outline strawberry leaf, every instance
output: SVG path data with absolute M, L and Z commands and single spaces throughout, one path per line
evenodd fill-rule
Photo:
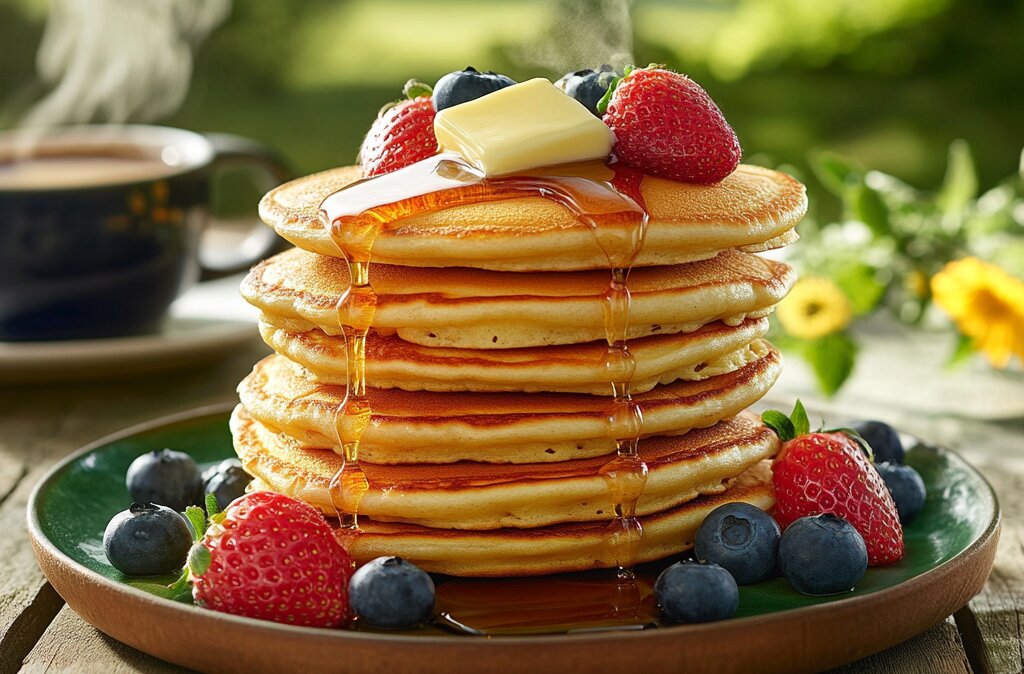
M 189 550 L 187 566 L 193 576 L 202 576 L 209 568 L 211 561 L 211 555 L 209 549 L 200 543 L 197 543 Z
M 202 508 L 190 505 L 185 510 L 184 514 L 192 528 L 193 541 L 198 541 L 202 539 L 206 529 L 206 517 Z
M 820 432 L 827 433 L 841 433 L 846 435 L 859 445 L 866 455 L 869 461 L 874 462 L 874 451 L 870 444 L 856 429 L 848 427 L 839 427 L 835 428 L 824 429 Z
M 207 494 L 205 498 L 205 504 L 207 512 L 211 519 L 221 512 L 215 496 L 214 494 Z
M 629 65 L 624 68 L 622 76 L 614 78 L 609 85 L 608 89 L 598 102 L 596 107 L 599 114 L 604 115 L 613 96 L 616 89 L 619 85 L 635 68 L 635 66 Z
M 128 581 L 127 585 L 165 599 L 173 599 L 177 593 L 167 586 L 156 583 L 144 581 Z
M 805 435 L 810 433 L 810 423 L 805 409 L 801 401 L 797 398 L 793 411 L 790 416 L 790 420 L 794 429 L 795 436 Z
M 133 587 L 162 598 L 185 603 L 192 603 L 192 582 L 187 565 L 175 581 L 168 585 L 164 585 L 150 581 L 129 580 L 128 584 Z
M 432 95 L 432 86 L 414 79 L 409 79 L 403 87 L 403 95 L 409 100 L 424 96 L 428 97 Z
M 793 422 L 783 413 L 776 410 L 769 410 L 762 413 L 761 418 L 764 423 L 776 433 L 783 442 L 790 440 L 796 437 L 795 428 Z

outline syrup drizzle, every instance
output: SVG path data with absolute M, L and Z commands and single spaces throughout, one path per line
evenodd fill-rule
M 336 414 L 337 443 L 344 461 L 330 485 L 331 499 L 344 529 L 358 531 L 358 504 L 368 485 L 359 464 L 359 444 L 373 414 L 366 394 L 365 343 L 377 302 L 370 280 L 373 243 L 380 229 L 413 215 L 463 205 L 491 202 L 526 196 L 539 196 L 559 203 L 590 228 L 609 265 L 610 283 L 604 297 L 603 312 L 607 348 L 603 360 L 613 398 L 607 413 L 607 437 L 615 443 L 616 455 L 599 471 L 607 483 L 614 516 L 608 532 L 609 559 L 618 569 L 621 582 L 617 592 L 633 592 L 631 571 L 643 531 L 636 517 L 636 505 L 646 483 L 647 467 L 636 452 L 643 422 L 640 406 L 631 399 L 630 386 L 636 365 L 627 341 L 630 305 L 629 272 L 645 240 L 647 217 L 638 189 L 640 174 L 624 166 L 590 162 L 537 169 L 507 177 L 487 178 L 455 154 L 441 154 L 383 176 L 356 182 L 324 200 L 320 210 L 334 241 L 349 265 L 350 285 L 337 304 L 338 321 L 345 338 L 348 367 L 346 395 Z

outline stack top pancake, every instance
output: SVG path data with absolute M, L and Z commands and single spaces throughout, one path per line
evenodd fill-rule
M 535 195 L 493 202 L 458 206 L 418 214 L 383 226 L 374 243 L 374 261 L 402 266 L 437 267 L 460 266 L 509 271 L 558 271 L 608 268 L 607 258 L 597 245 L 590 228 L 555 202 Z M 762 168 L 743 165 L 716 185 L 692 185 L 645 175 L 639 188 L 650 218 L 646 241 L 635 266 L 662 265 L 707 258 L 724 249 L 739 248 L 754 252 L 782 246 L 796 239 L 793 228 L 807 210 L 805 187 L 787 175 Z M 266 195 L 260 205 L 261 217 L 285 238 L 304 250 L 330 256 L 341 255 L 320 213 L 320 205 L 327 197 L 360 179 L 360 167 L 345 167 L 307 176 L 278 187 Z

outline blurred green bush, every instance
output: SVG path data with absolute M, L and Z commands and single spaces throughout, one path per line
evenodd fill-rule
M 789 166 L 809 183 L 823 219 L 840 215 L 840 203 L 824 191 L 809 168 L 807 152 L 827 148 L 918 185 L 941 181 L 948 146 L 961 137 L 973 148 L 981 184 L 990 184 L 1014 170 L 1024 141 L 1024 52 L 1024 3 L 1016 0 L 697 0 L 689 2 L 638 0 L 631 5 L 635 62 L 664 62 L 690 74 L 708 89 L 736 128 L 750 161 Z M 429 81 L 467 64 L 504 71 L 518 79 L 537 74 L 558 75 L 524 63 L 536 45 L 568 43 L 582 12 L 615 14 L 619 4 L 597 0 L 500 2 L 496 0 L 315 0 L 260 2 L 238 0 L 229 19 L 199 50 L 192 89 L 182 109 L 168 123 L 189 128 L 243 133 L 277 145 L 303 173 L 353 161 L 360 139 L 380 105 L 396 97 L 409 76 Z M 39 92 L 33 81 L 33 61 L 46 13 L 46 0 L 7 0 L 0 4 L 0 126 L 10 126 Z

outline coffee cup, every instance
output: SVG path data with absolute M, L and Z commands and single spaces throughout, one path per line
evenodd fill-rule
M 172 301 L 195 281 L 241 270 L 280 247 L 282 241 L 253 218 L 231 251 L 213 250 L 203 235 L 210 222 L 211 181 L 229 167 L 251 167 L 265 175 L 266 188 L 283 182 L 291 176 L 283 162 L 266 147 L 254 141 L 226 134 L 201 134 L 174 128 L 137 125 L 85 125 L 44 129 L 23 129 L 0 134 L 0 341 L 24 341 L 104 338 L 157 331 Z

